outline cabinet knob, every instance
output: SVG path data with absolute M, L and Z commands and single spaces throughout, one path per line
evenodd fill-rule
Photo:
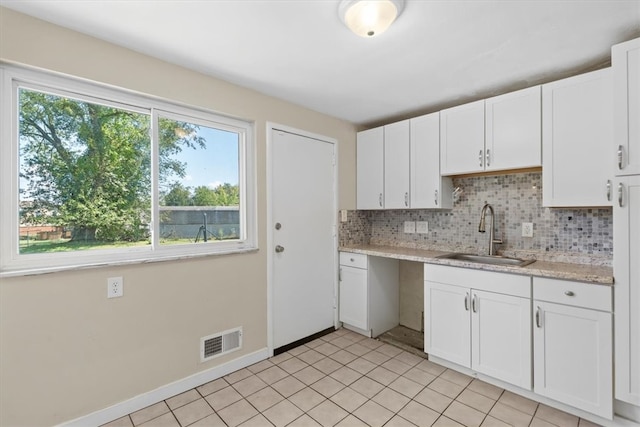
M 486 151 L 486 166 L 489 167 L 490 165 L 490 151 L 488 148 Z
M 404 199 L 406 208 L 407 206 L 408 208 L 409 202 L 409 196 L 408 192 L 405 192 Z
M 438 191 L 436 188 L 435 192 L 434 196 L 435 196 L 434 200 L 436 207 L 438 204 Z
M 564 292 L 565 295 L 571 297 L 575 295 L 573 291 L 570 291 L 568 290 Z
M 383 205 L 383 195 L 381 192 L 379 195 L 379 206 L 382 207 Z
M 483 150 L 480 150 L 479 153 L 479 166 L 482 167 L 483 165 Z

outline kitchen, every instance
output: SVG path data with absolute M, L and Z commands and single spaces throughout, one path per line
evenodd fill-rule
M 2 423 L 15 424 L 19 413 L 29 413 L 26 403 L 35 395 L 46 403 L 30 418 L 32 424 L 50 424 L 68 421 L 200 372 L 203 368 L 185 361 L 177 349 L 165 354 L 162 348 L 190 347 L 190 343 L 212 331 L 244 324 L 243 351 L 223 357 L 209 368 L 261 350 L 267 346 L 265 273 L 267 260 L 264 253 L 220 258 L 209 264 L 197 259 L 183 262 L 196 273 L 174 268 L 179 263 L 158 263 L 151 269 L 134 265 L 108 268 L 124 277 L 128 287 L 124 298 L 108 306 L 103 297 L 103 280 L 109 273 L 96 269 L 20 277 L 3 277 L 1 287 L 3 307 L 3 395 L 13 397 L 2 402 L 3 413 L 15 416 Z M 496 238 L 507 242 L 496 247 L 514 257 L 534 257 L 542 262 L 568 252 L 562 261 L 611 267 L 618 184 L 631 185 L 633 178 L 617 177 L 611 172 L 611 201 L 568 208 L 545 203 L 545 170 L 538 164 L 526 165 L 529 170 L 472 176 L 456 171 L 446 173 L 440 196 L 446 199 L 445 188 L 449 190 L 451 208 L 446 210 L 357 210 L 356 133 L 364 128 L 319 115 L 252 94 L 224 82 L 173 66 L 7 9 L 2 9 L 3 30 L 2 60 L 26 64 L 167 97 L 176 97 L 171 88 L 159 90 L 153 76 L 135 77 L 116 71 L 113 64 L 128 63 L 135 70 L 157 68 L 160 81 L 172 81 L 174 74 L 194 83 L 185 85 L 179 97 L 186 103 L 203 104 L 218 111 L 256 119 L 258 139 L 266 140 L 263 123 L 272 120 L 333 137 L 341 142 L 338 169 L 340 180 L 338 207 L 347 211 L 347 222 L 339 222 L 340 246 L 366 244 L 434 249 L 444 242 L 444 252 L 486 252 L 488 233 L 478 233 L 481 209 L 487 201 L 495 208 Z M 64 390 L 84 403 L 74 406 L 60 396 L 47 397 L 47 387 L 37 388 L 37 381 L 23 379 L 30 370 L 41 381 L 60 387 L 67 375 L 85 377 L 105 385 L 105 390 L 82 397 L 83 382 L 72 378 Z M 270 113 L 252 105 L 227 106 L 223 101 L 201 100 L 199 90 L 212 85 L 229 100 L 240 94 L 270 108 Z M 187 294 L 208 296 L 199 300 L 214 299 L 221 294 L 229 295 L 229 306 L 208 326 L 202 313 L 212 309 L 202 301 L 196 301 Z M 62 341 L 47 361 L 35 356 L 35 351 L 5 352 L 8 347 L 32 349 L 38 341 L 50 342 L 52 336 Z M 170 332 L 160 348 L 147 343 L 126 357 L 119 349 L 133 347 L 144 335 L 159 337 L 153 323 Z M 88 55 L 103 67 L 87 70 L 76 63 L 61 41 L 89 51 Z M 137 309 L 147 321 L 135 328 L 134 336 L 111 332 L 107 313 L 118 312 L 117 329 L 121 330 L 138 319 Z M 218 291 L 206 292 L 197 284 L 198 277 L 210 275 L 212 270 L 223 271 Z M 89 363 L 82 358 L 87 349 L 76 341 L 95 337 L 110 345 L 89 347 Z M 178 309 L 187 320 L 170 322 L 163 314 Z M 607 198 L 606 178 L 600 192 L 590 188 L 590 196 Z M 116 364 L 103 375 L 95 370 L 109 359 Z M 180 293 L 165 284 L 169 278 L 185 285 Z M 522 237 L 522 224 L 533 224 L 533 237 Z M 82 319 L 91 319 L 93 332 L 75 326 Z M 412 265 L 400 267 L 400 275 L 418 275 Z M 266 225 L 261 222 L 260 242 L 266 246 Z M 265 148 L 259 147 L 259 165 L 264 165 Z M 422 324 L 416 309 L 410 324 Z M 146 359 L 154 359 L 148 370 L 140 369 Z M 428 232 L 419 234 L 418 228 L 425 222 Z M 42 314 L 33 319 L 26 316 L 29 311 Z M 24 314 L 11 307 L 21 302 Z M 381 121 L 366 128 L 373 128 L 393 121 Z M 20 38 L 22 44 L 13 46 L 12 38 Z M 63 308 L 67 315 L 60 318 L 57 308 Z M 108 378 L 117 378 L 119 384 L 109 384 Z M 479 151 L 473 151 L 474 167 Z M 162 354 L 158 361 L 149 354 Z M 540 146 L 543 166 L 545 150 Z M 265 205 L 264 196 L 260 196 L 260 206 Z M 615 159 L 615 151 L 605 156 Z M 32 335 L 34 344 L 26 343 Z M 147 304 L 158 308 L 149 311 Z M 420 275 L 418 282 L 428 279 Z

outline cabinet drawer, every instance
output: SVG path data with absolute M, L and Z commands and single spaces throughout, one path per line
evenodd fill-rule
M 367 269 L 367 255 L 345 252 L 340 252 L 340 265 L 360 268 Z
M 533 282 L 533 293 L 534 299 L 544 301 L 605 311 L 612 311 L 612 286 L 598 285 L 571 281 L 534 277 Z

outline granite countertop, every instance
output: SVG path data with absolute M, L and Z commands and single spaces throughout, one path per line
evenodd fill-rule
M 467 268 L 532 276 L 571 280 L 602 285 L 614 285 L 613 268 L 605 266 L 596 266 L 589 264 L 579 264 L 562 262 L 538 261 L 522 267 L 493 265 L 448 259 L 437 258 L 437 256 L 453 252 L 445 251 L 418 249 L 390 246 L 366 245 L 340 246 L 339 251 L 356 253 L 402 260 Z

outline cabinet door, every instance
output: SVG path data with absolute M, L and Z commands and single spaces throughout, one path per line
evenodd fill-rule
M 531 390 L 532 380 L 531 337 L 531 308 L 530 299 L 482 291 L 472 290 L 471 306 L 472 310 L 472 369 L 501 380 Z
M 364 330 L 368 330 L 368 293 L 367 270 L 353 267 L 340 266 L 339 309 L 339 319 L 340 321 Z
M 543 86 L 543 205 L 549 207 L 592 206 L 611 206 L 612 202 L 608 196 L 613 172 L 610 161 L 610 141 L 613 134 L 613 118 L 611 70 L 606 69 L 554 82 Z
M 357 133 L 357 209 L 382 209 L 384 205 L 384 135 L 383 128 L 381 127 Z
M 613 228 L 615 249 L 613 258 L 615 282 L 614 296 L 615 318 L 615 346 L 616 386 L 615 395 L 617 399 L 640 406 L 640 175 L 629 177 L 622 177 L 617 179 L 614 186 L 616 197 L 613 209 Z
M 441 174 L 446 175 L 453 175 L 467 173 L 484 171 L 484 139 L 485 135 L 484 128 L 485 123 L 484 116 L 484 100 L 482 100 L 440 111 L 440 138 Z
M 640 174 L 640 38 L 614 46 L 612 50 L 612 65 L 614 85 L 614 148 L 616 152 L 615 167 L 616 175 L 625 175 Z
M 440 172 L 440 146 L 439 142 L 440 130 L 440 116 L 438 112 L 418 117 L 410 120 L 411 149 L 410 162 L 411 179 L 410 183 L 412 208 L 441 208 L 448 209 L 452 208 L 452 187 L 451 178 L 441 177 Z
M 465 367 L 471 367 L 470 304 L 470 289 L 426 281 L 425 286 L 425 352 Z
M 410 183 L 410 129 L 409 120 L 403 121 L 384 126 L 384 209 L 401 209 L 410 207 Z
M 598 415 L 608 419 L 612 419 L 612 317 L 611 313 L 544 302 L 534 300 L 534 391 L 539 394 Z
M 485 170 L 501 170 L 541 166 L 541 86 L 536 86 L 526 89 L 491 98 L 485 100 L 485 128 L 486 132 L 485 143 L 486 147 L 485 158 Z

